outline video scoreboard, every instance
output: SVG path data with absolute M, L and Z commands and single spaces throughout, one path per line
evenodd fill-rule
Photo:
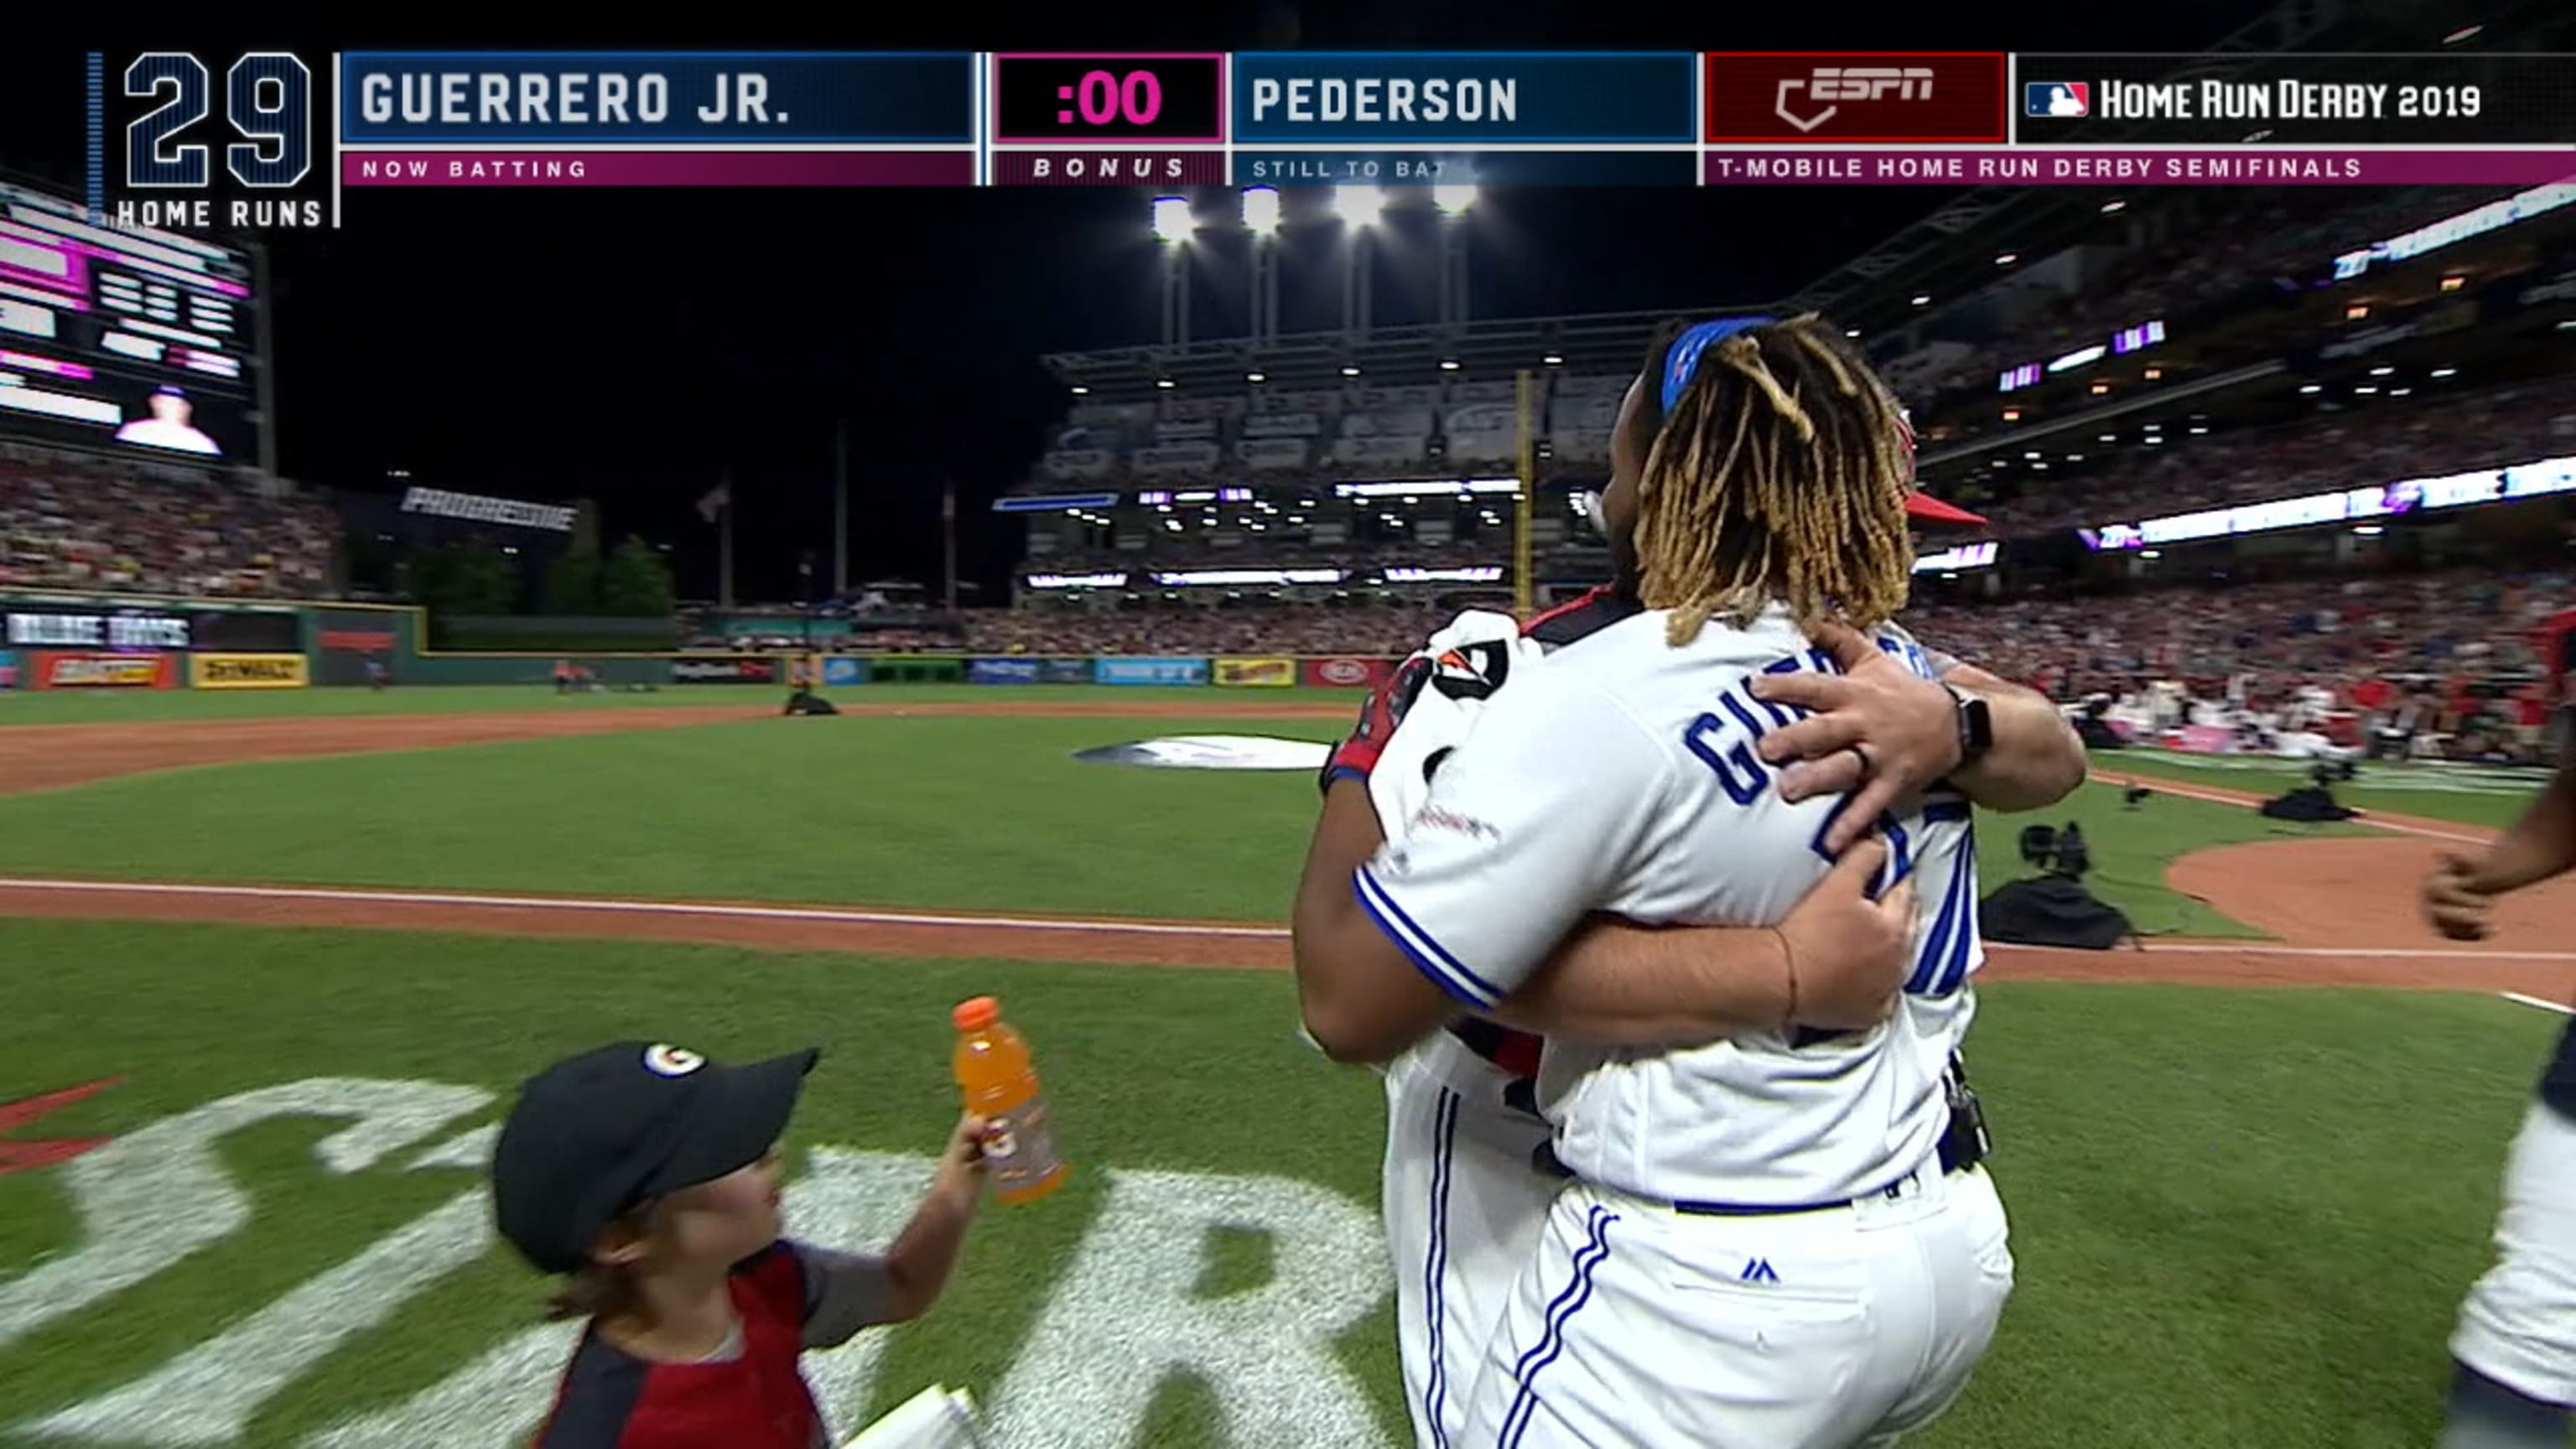
M 57 196 L 0 183 L 0 431 L 90 443 L 107 449 L 208 463 L 259 461 L 254 414 L 257 306 L 249 260 L 239 251 L 175 233 L 94 223 L 84 208 Z
M 2576 57 L 2526 54 L 2167 56 L 1932 52 L 551 53 L 483 51 L 92 55 L 90 209 L 128 222 L 198 228 L 340 225 L 352 190 L 395 188 L 1144 185 L 2339 184 L 2538 185 L 2576 173 Z

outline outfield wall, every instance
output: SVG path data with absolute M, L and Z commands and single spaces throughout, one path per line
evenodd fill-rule
M 558 663 L 576 664 L 607 688 L 785 687 L 794 652 L 669 652 L 451 651 L 430 647 L 427 615 L 415 606 L 356 603 L 219 600 L 69 591 L 0 590 L 7 626 L 0 634 L 0 689 L 278 689 L 369 686 L 380 673 L 386 685 L 549 685 Z M 1060 656 L 890 653 L 823 655 L 824 688 L 890 684 L 1086 685 L 1244 689 L 1371 687 L 1385 680 L 1395 660 L 1366 656 Z

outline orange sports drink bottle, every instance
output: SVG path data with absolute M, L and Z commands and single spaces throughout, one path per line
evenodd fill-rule
M 1025 1038 L 1000 1019 L 998 1000 L 980 996 L 957 1005 L 951 1017 L 960 1035 L 952 1064 L 967 1110 L 985 1118 L 989 1126 L 983 1154 L 1000 1203 L 1028 1203 L 1049 1194 L 1065 1183 L 1071 1169 L 1060 1154 Z

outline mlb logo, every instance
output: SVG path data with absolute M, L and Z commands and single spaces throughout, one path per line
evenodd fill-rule
M 2025 115 L 2036 118 L 2082 118 L 2090 115 L 2090 88 L 2087 82 L 2030 82 L 2025 84 Z

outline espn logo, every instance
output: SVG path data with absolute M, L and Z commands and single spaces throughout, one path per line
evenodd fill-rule
M 2006 57 L 2001 53 L 1712 53 L 1704 58 L 1704 140 L 1717 143 L 1876 142 L 1995 144 L 2007 140 Z
M 1786 78 L 1779 82 L 1775 114 L 1807 133 L 1839 113 L 1839 105 L 1830 104 L 1808 117 L 1791 108 L 1798 92 L 1804 91 L 1801 110 L 1817 102 L 1872 101 L 1889 98 L 1907 101 L 1932 99 L 1934 73 L 1929 67 L 1817 67 L 1809 78 Z

